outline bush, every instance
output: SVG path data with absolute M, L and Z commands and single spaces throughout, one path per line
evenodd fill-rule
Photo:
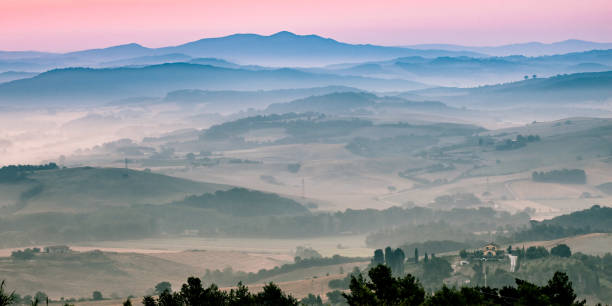
M 341 291 L 338 290 L 334 290 L 334 291 L 329 292 L 326 294 L 329 302 L 333 305 L 347 305 L 346 300 L 343 296 Z
M 288 171 L 292 173 L 296 173 L 299 172 L 300 168 L 301 168 L 301 164 L 297 163 L 293 164 L 288 164 L 287 167 Z
M 94 291 L 92 294 L 92 300 L 97 301 L 103 300 L 104 299 L 102 293 L 99 291 Z
M 542 247 L 538 247 L 532 246 L 527 249 L 525 255 L 527 259 L 535 259 L 547 257 L 549 256 L 549 253 L 546 248 Z
M 159 283 L 155 286 L 154 291 L 157 295 L 159 295 L 166 291 L 168 291 L 170 294 L 172 291 L 171 285 L 169 282 L 165 281 Z
M 5 292 L 4 289 L 5 285 L 5 281 L 0 282 L 0 306 L 6 306 L 11 305 L 15 302 L 17 298 L 14 292 L 10 293 Z
M 550 254 L 555 256 L 562 257 L 570 257 L 571 255 L 571 251 L 569 247 L 565 244 L 561 244 L 556 246 L 551 249 Z
M 14 251 L 11 253 L 11 257 L 14 259 L 19 260 L 27 260 L 31 259 L 35 257 L 35 253 L 39 253 L 39 248 L 37 252 L 35 249 L 26 248 L 28 249 Z

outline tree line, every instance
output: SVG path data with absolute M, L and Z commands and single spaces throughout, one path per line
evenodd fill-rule
M 561 170 L 554 170 L 546 172 L 538 172 L 536 171 L 532 173 L 532 180 L 538 182 L 547 182 L 567 184 L 586 184 L 586 174 L 584 170 L 580 169 L 563 169 Z
M 314 267 L 335 265 L 348 263 L 361 262 L 366 261 L 368 258 L 350 257 L 346 257 L 338 255 L 331 256 L 333 257 L 310 258 L 303 259 L 297 256 L 293 264 L 285 264 L 281 266 L 277 266 L 271 269 L 262 269 L 255 273 L 253 272 L 245 273 L 247 272 L 238 271 L 234 272 L 230 267 L 223 270 L 206 270 L 203 280 L 217 283 L 223 286 L 236 284 L 239 281 L 249 284 L 257 282 L 263 279 L 269 278 L 274 276 L 291 272 L 296 270 Z
M 25 179 L 27 175 L 35 171 L 46 170 L 52 170 L 60 168 L 54 163 L 47 163 L 49 164 L 37 165 L 13 165 L 3 166 L 0 170 L 0 182 L 6 183 L 15 182 Z
M 410 274 L 394 277 L 390 268 L 385 265 L 377 265 L 369 270 L 366 278 L 361 274 L 351 275 L 349 291 L 341 294 L 348 305 L 362 306 L 377 305 L 562 305 L 586 305 L 585 301 L 578 300 L 568 276 L 562 272 L 556 272 L 546 285 L 541 286 L 519 279 L 515 280 L 516 286 L 505 286 L 501 289 L 481 286 L 456 288 L 444 286 L 431 294 L 427 294 L 421 282 Z M 200 278 L 189 277 L 178 292 L 172 292 L 169 286 L 155 289 L 163 289 L 157 298 L 146 295 L 141 302 L 146 306 L 171 306 L 228 305 L 299 305 L 299 301 L 291 295 L 284 292 L 274 283 L 267 283 L 259 293 L 253 293 L 242 283 L 228 291 L 221 290 L 217 285 L 213 284 L 205 288 Z M 0 285 L 0 306 L 12 305 L 16 303 L 16 293 L 6 291 L 4 281 Z M 312 305 L 309 301 L 314 300 L 315 304 L 322 302 L 320 298 L 310 294 L 303 304 Z M 133 304 L 129 298 L 122 304 L 126 306 Z
M 515 280 L 517 286 L 507 286 L 500 289 L 488 287 L 464 287 L 458 288 L 445 286 L 431 294 L 427 294 L 420 281 L 410 274 L 400 277 L 393 277 L 391 269 L 384 265 L 380 265 L 371 269 L 368 273 L 369 280 L 360 275 L 351 278 L 350 292 L 342 293 L 348 304 L 357 306 L 382 305 L 569 305 L 585 305 L 586 301 L 579 301 L 566 274 L 561 272 L 556 272 L 546 285 L 540 286 L 519 279 Z

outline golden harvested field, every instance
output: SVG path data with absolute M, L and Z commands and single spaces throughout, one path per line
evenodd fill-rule
M 320 295 L 325 302 L 327 292 L 333 291 L 334 289 L 329 288 L 328 284 L 330 280 L 344 278 L 346 274 L 329 274 L 331 275 L 314 278 L 276 283 L 282 290 L 298 299 L 304 298 L 310 293 L 316 295 Z M 108 299 L 110 300 L 78 302 L 74 305 L 85 306 L 109 306 L 122 305 L 125 299 Z M 249 285 L 248 287 L 251 292 L 258 292 L 262 290 L 265 284 L 259 284 Z M 142 296 L 139 296 L 131 299 L 132 305 L 141 305 Z M 220 290 L 230 291 L 233 287 L 225 287 Z
M 325 237 L 282 239 L 252 238 L 208 238 L 194 237 L 172 238 L 155 238 L 135 240 L 109 241 L 82 243 L 76 244 L 75 248 L 99 249 L 103 250 L 107 249 L 115 251 L 122 250 L 129 252 L 139 252 L 144 249 L 148 253 L 164 252 L 173 252 L 191 250 L 224 251 L 231 251 L 252 253 L 286 255 L 293 257 L 293 253 L 298 246 L 312 247 L 324 256 L 331 256 L 336 254 L 344 256 L 371 256 L 373 249 L 365 246 L 366 235 L 338 235 Z
M 203 270 L 208 269 L 212 270 L 217 269 L 221 270 L 227 267 L 232 267 L 234 271 L 256 272 L 261 269 L 270 269 L 286 263 L 292 262 L 293 258 L 288 254 L 277 254 L 251 253 L 240 251 L 227 251 L 205 250 L 192 250 L 194 251 L 172 252 L 154 253 L 149 255 L 151 256 L 174 262 L 181 264 L 185 264 Z
M 540 241 L 524 243 L 525 247 L 536 246 L 542 246 L 549 249 L 559 244 L 565 244 L 569 246 L 573 253 L 580 252 L 593 255 L 603 255 L 606 253 L 612 253 L 612 234 L 608 233 L 592 233 L 589 234 L 546 241 Z M 524 244 L 520 244 L 521 248 Z

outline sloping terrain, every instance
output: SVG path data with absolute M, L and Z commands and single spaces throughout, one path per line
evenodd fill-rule
M 330 74 L 316 74 L 287 68 L 257 71 L 216 67 L 212 66 L 182 63 L 165 64 L 135 68 L 108 68 L 104 69 L 74 68 L 59 69 L 46 72 L 29 79 L 24 79 L 0 84 L 0 99 L 5 106 L 15 102 L 43 103 L 48 104 L 59 101 L 66 103 L 82 105 L 93 102 L 108 102 L 112 100 L 136 96 L 163 96 L 168 92 L 183 89 L 222 90 L 263 90 L 316 87 L 334 85 L 358 87 L 367 90 L 401 90 L 426 88 L 422 83 L 399 79 L 380 79 L 355 76 L 341 76 Z
M 143 171 L 125 169 L 81 167 L 54 170 L 36 171 L 25 179 L 14 182 L 8 182 L 0 183 L 0 190 L 13 191 L 8 193 L 2 192 L 2 206 L 15 206 L 18 213 L 35 212 L 74 212 L 85 211 L 107 206 L 128 206 L 134 204 L 162 204 L 177 200 L 181 200 L 186 196 L 206 193 L 229 188 L 223 185 L 191 181 Z
M 469 88 L 435 88 L 412 92 L 408 95 L 416 94 L 456 105 L 487 107 L 518 107 L 527 105 L 555 107 L 561 105 L 579 105 L 588 102 L 595 102 L 600 105 L 612 99 L 612 70 L 603 72 L 590 72 L 562 75 L 546 78 L 535 78 L 509 83 Z

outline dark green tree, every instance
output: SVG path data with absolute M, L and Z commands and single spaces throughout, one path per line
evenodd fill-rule
M 46 303 L 48 300 L 48 295 L 45 293 L 41 291 L 37 291 L 34 297 L 34 301 L 38 301 L 40 303 Z
M 9 293 L 5 291 L 5 281 L 3 280 L 0 284 L 0 306 L 7 306 L 12 304 L 16 302 L 16 296 L 14 292 Z
M 423 277 L 422 279 L 424 283 L 429 286 L 436 287 L 441 284 L 443 280 L 451 275 L 452 269 L 449 262 L 444 259 L 437 257 L 433 257 L 427 262 L 423 262 Z
M 184 303 L 182 303 L 182 299 L 179 293 L 172 293 L 168 290 L 165 290 L 159 294 L 158 300 L 157 302 L 159 306 L 180 306 Z
M 388 265 L 386 266 L 391 267 L 392 265 L 393 255 L 393 251 L 391 247 L 386 247 L 384 251 L 385 265 Z
M 346 304 L 346 299 L 343 297 L 342 292 L 338 290 L 334 290 L 334 291 L 329 292 L 326 294 L 329 302 L 333 305 L 342 305 Z
M 142 304 L 145 306 L 156 306 L 157 304 L 154 298 L 150 296 L 145 296 L 142 301 Z
M 94 291 L 92 294 L 92 300 L 96 301 L 103 300 L 103 296 L 101 292 L 99 291 Z
M 241 282 L 239 282 L 236 289 L 231 289 L 229 296 L 229 301 L 230 299 L 229 306 L 245 306 L 256 305 L 254 296 L 249 292 L 247 287 Z
M 169 291 L 170 293 L 172 292 L 172 288 L 170 283 L 166 281 L 162 281 L 164 282 L 160 282 L 155 286 L 154 291 L 157 295 L 159 295 L 165 291 Z
M 349 305 L 420 305 L 424 300 L 425 293 L 423 288 L 413 276 L 409 275 L 402 277 L 394 278 L 390 268 L 384 265 L 380 265 L 371 269 L 368 274 L 370 278 L 369 282 L 360 276 L 351 278 L 350 294 L 343 294 Z
M 385 262 L 385 256 L 382 249 L 376 249 L 374 252 L 374 256 L 371 263 L 372 263 L 372 266 L 376 266 L 380 264 L 384 264 Z
M 300 304 L 302 305 L 311 306 L 316 306 L 320 305 L 322 306 L 323 304 L 321 297 L 319 295 L 315 296 L 314 294 L 310 293 L 309 292 L 308 296 L 300 300 Z
M 200 279 L 195 277 L 189 277 L 186 284 L 183 284 L 181 290 L 181 295 L 185 303 L 189 305 L 201 305 L 201 301 L 203 297 L 203 292 L 204 290 Z
M 286 295 L 278 286 L 271 282 L 264 286 L 263 291 L 258 293 L 255 297 L 255 301 L 257 305 L 268 305 L 272 306 L 281 305 L 285 305 L 289 306 L 294 305 L 299 305 L 298 301 L 290 295 Z
M 357 276 L 351 276 L 350 286 L 349 284 L 350 293 L 342 293 L 342 295 L 346 300 L 349 305 L 379 305 L 379 302 L 375 294 L 369 287 L 366 281 L 361 274 Z M 384 265 L 380 265 L 376 267 L 380 267 Z
M 527 249 L 525 253 L 525 257 L 528 259 L 536 259 L 545 257 L 549 256 L 549 251 L 545 248 L 540 246 L 536 247 L 537 246 L 532 246 Z
M 393 251 L 392 260 L 392 264 L 391 268 L 394 274 L 398 276 L 402 276 L 404 273 L 405 255 L 403 251 L 399 248 L 397 248 L 397 249 Z
M 550 254 L 555 256 L 562 257 L 570 257 L 571 255 L 571 249 L 565 244 L 559 244 L 551 249 Z

